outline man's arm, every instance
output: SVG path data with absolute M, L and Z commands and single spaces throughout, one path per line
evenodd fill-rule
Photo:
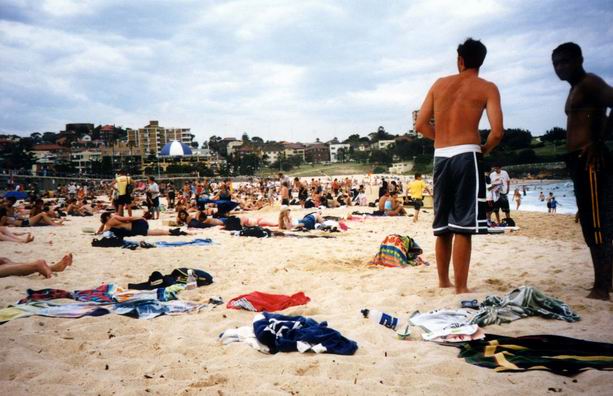
M 416 122 L 416 130 L 420 133 L 426 138 L 431 140 L 435 140 L 435 131 L 430 122 L 434 114 L 433 101 L 433 87 L 429 90 L 425 99 L 420 109 Z
M 486 142 L 482 147 L 482 151 L 484 155 L 490 152 L 499 144 L 502 139 L 503 133 L 503 115 L 502 113 L 500 95 L 498 89 L 494 84 L 491 84 L 488 90 L 486 109 L 488 119 L 491 129 Z

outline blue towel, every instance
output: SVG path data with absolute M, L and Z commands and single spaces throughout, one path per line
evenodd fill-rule
M 191 241 L 179 241 L 173 242 L 159 241 L 154 243 L 158 247 L 170 247 L 193 246 L 208 246 L 214 242 L 209 238 L 203 239 L 198 238 Z
M 239 206 L 239 203 L 233 201 L 227 200 L 213 200 L 206 198 L 200 198 L 196 201 L 200 204 L 213 203 L 217 206 L 218 212 L 218 217 L 230 211 Z
M 258 320 L 253 323 L 254 332 L 258 341 L 267 346 L 271 353 L 298 351 L 297 342 L 304 342 L 313 345 L 321 344 L 325 349 L 326 353 L 345 355 L 353 355 L 358 347 L 357 343 L 344 337 L 337 331 L 331 328 L 327 327 L 327 322 L 323 322 L 319 323 L 312 319 L 299 316 L 288 316 L 263 312 L 264 319 Z

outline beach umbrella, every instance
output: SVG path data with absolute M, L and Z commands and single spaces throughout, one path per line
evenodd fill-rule
M 192 155 L 192 149 L 187 145 L 178 141 L 174 140 L 164 145 L 160 152 L 160 156 L 188 156 Z

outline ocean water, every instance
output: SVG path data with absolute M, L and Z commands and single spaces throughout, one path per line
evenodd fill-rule
M 539 194 L 542 191 L 546 198 L 551 191 L 558 202 L 557 213 L 566 214 L 575 214 L 577 210 L 572 180 L 564 180 L 559 182 L 551 182 L 545 181 L 529 184 L 512 184 L 510 193 L 508 195 L 511 212 L 515 210 L 516 205 L 512 198 L 515 188 L 519 188 L 522 193 L 522 199 L 519 211 L 524 211 L 547 212 L 546 201 L 541 202 L 539 199 Z M 526 196 L 523 195 L 522 188 L 525 185 L 526 187 Z

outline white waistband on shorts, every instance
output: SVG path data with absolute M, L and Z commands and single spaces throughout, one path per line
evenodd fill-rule
M 461 154 L 465 153 L 474 152 L 481 153 L 481 146 L 476 144 L 465 144 L 461 145 L 450 146 L 441 148 L 436 148 L 434 151 L 434 157 L 444 157 L 449 158 Z

